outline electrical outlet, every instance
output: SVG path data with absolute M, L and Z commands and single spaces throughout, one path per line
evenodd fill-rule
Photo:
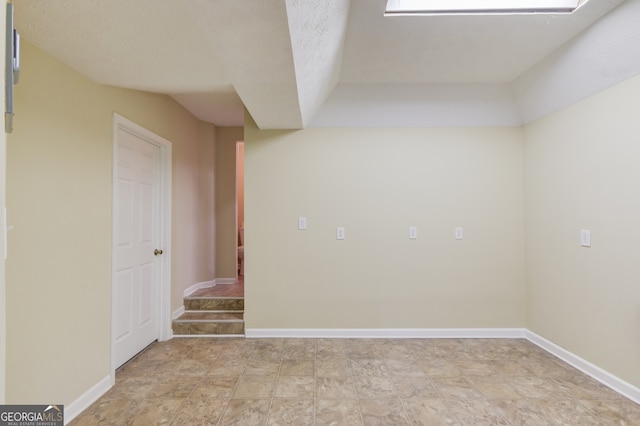
M 336 234 L 336 239 L 339 240 L 344 240 L 345 238 L 345 228 L 343 227 L 337 227 Z
M 456 240 L 462 240 L 463 238 L 463 228 L 461 227 L 456 227 L 454 232 L 454 236 Z
M 299 217 L 298 220 L 298 228 L 299 230 L 303 230 L 307 229 L 307 218 L 305 217 Z
M 591 247 L 591 231 L 589 230 L 582 229 L 580 232 L 580 245 L 583 247 Z
M 409 239 L 417 239 L 417 227 L 414 226 L 410 226 L 409 229 Z

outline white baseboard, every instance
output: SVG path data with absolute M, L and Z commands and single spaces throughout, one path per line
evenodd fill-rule
M 525 329 L 521 328 L 509 328 L 501 329 L 487 328 L 449 329 L 445 328 L 441 329 L 418 329 L 410 328 L 408 329 L 245 329 L 245 336 L 248 338 L 266 338 L 271 337 L 288 338 L 525 338 Z
M 234 284 L 238 282 L 236 278 L 217 278 L 214 281 L 216 286 L 217 285 L 225 285 Z
M 205 288 L 215 286 L 215 280 L 211 280 L 213 281 L 208 281 L 197 283 L 185 289 L 183 293 L 183 297 L 187 297 L 188 296 L 194 292 L 202 288 Z
M 217 285 L 234 284 L 237 282 L 236 278 L 217 278 L 213 280 L 197 283 L 187 288 L 183 292 L 183 297 L 187 297 L 194 292 L 200 289 L 205 288 L 213 287 Z
M 184 305 L 182 305 L 172 313 L 172 320 L 173 320 L 181 316 L 181 315 L 185 313 L 185 309 Z
M 640 404 L 640 388 L 637 387 L 619 378 L 597 366 L 591 363 L 533 332 L 526 330 L 525 337 L 530 341 L 555 356 L 593 378 L 599 382 L 639 404 Z
M 108 375 L 102 379 L 69 405 L 65 405 L 64 412 L 65 424 L 67 424 L 81 413 L 108 391 L 115 383 L 115 375 Z

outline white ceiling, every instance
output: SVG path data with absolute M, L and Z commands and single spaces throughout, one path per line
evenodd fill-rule
M 242 125 L 245 106 L 260 128 L 301 128 L 330 116 L 326 109 L 338 100 L 378 91 L 389 98 L 415 84 L 434 89 L 442 97 L 449 91 L 461 97 L 460 87 L 471 84 L 479 93 L 498 84 L 511 83 L 625 0 L 592 0 L 572 15 L 393 17 L 383 17 L 385 0 L 14 0 L 16 26 L 23 38 L 98 83 L 168 94 L 199 118 L 220 126 Z M 500 98 L 508 95 L 499 87 Z M 364 92 L 353 87 L 368 88 Z

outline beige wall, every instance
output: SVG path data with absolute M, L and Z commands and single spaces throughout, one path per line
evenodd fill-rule
M 5 273 L 5 248 L 3 243 L 5 239 L 5 231 L 4 226 L 0 226 L 0 404 L 5 404 L 6 364 L 6 296 Z M 0 223 L 4 225 L 5 192 L 6 188 L 5 184 L 6 174 L 6 134 L 0 129 Z M 5 32 L 0 30 L 0 58 L 4 58 L 5 50 Z M 0 8 L 0 22 L 5 22 L 6 14 L 6 8 Z M 0 99 L 5 100 L 5 88 L 3 83 L 0 88 Z
M 520 128 L 425 129 L 309 129 L 298 131 L 260 131 L 246 114 L 245 137 L 246 255 L 246 328 L 422 328 L 445 327 L 524 327 L 525 319 L 523 249 L 523 142 Z M 455 226 L 464 226 L 465 240 L 455 241 L 453 236 Z M 297 216 L 307 216 L 308 230 L 297 230 Z M 336 226 L 346 226 L 346 240 L 336 241 Z M 418 226 L 418 240 L 408 240 L 408 227 Z
M 640 386 L 640 283 L 638 241 L 640 237 L 640 200 L 638 188 L 640 181 L 640 76 L 627 81 L 525 127 L 525 169 L 528 315 L 527 324 L 529 329 L 636 386 Z M 590 229 L 592 233 L 592 248 L 581 248 L 579 244 L 579 229 Z
M 53 401 L 69 404 L 110 373 L 110 305 L 112 161 L 112 115 L 114 111 L 173 142 L 173 307 L 178 308 L 183 287 L 214 278 L 211 264 L 214 254 L 201 239 L 214 237 L 202 234 L 203 217 L 211 217 L 199 203 L 200 196 L 211 200 L 212 189 L 199 187 L 209 181 L 198 166 L 207 167 L 212 163 L 213 128 L 195 119 L 173 100 L 166 96 L 112 88 L 93 83 L 29 44 L 23 41 L 21 82 L 16 88 L 16 108 L 15 131 L 8 139 L 7 198 L 9 224 L 16 228 L 9 234 L 9 257 L 7 264 L 7 401 L 13 403 L 39 403 Z
M 235 278 L 237 274 L 237 242 L 238 236 L 236 229 L 236 142 L 244 139 L 244 129 L 240 127 L 217 127 L 216 132 L 215 165 L 215 176 L 216 180 L 215 193 L 216 209 L 215 213 L 216 221 L 216 278 Z
M 237 167 L 236 173 L 237 177 L 236 179 L 237 185 L 236 192 L 237 190 L 236 200 L 237 198 L 237 212 L 238 220 L 237 218 L 238 227 L 241 228 L 244 223 L 244 143 L 237 143 L 237 162 L 236 160 Z

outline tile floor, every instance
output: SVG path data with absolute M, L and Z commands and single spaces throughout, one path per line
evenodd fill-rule
M 112 389 L 73 421 L 72 425 L 114 424 L 151 425 L 155 424 L 192 425 L 411 425 L 640 425 L 640 406 L 598 383 L 525 340 L 511 339 L 257 339 L 231 338 L 175 338 L 151 346 L 119 370 Z

